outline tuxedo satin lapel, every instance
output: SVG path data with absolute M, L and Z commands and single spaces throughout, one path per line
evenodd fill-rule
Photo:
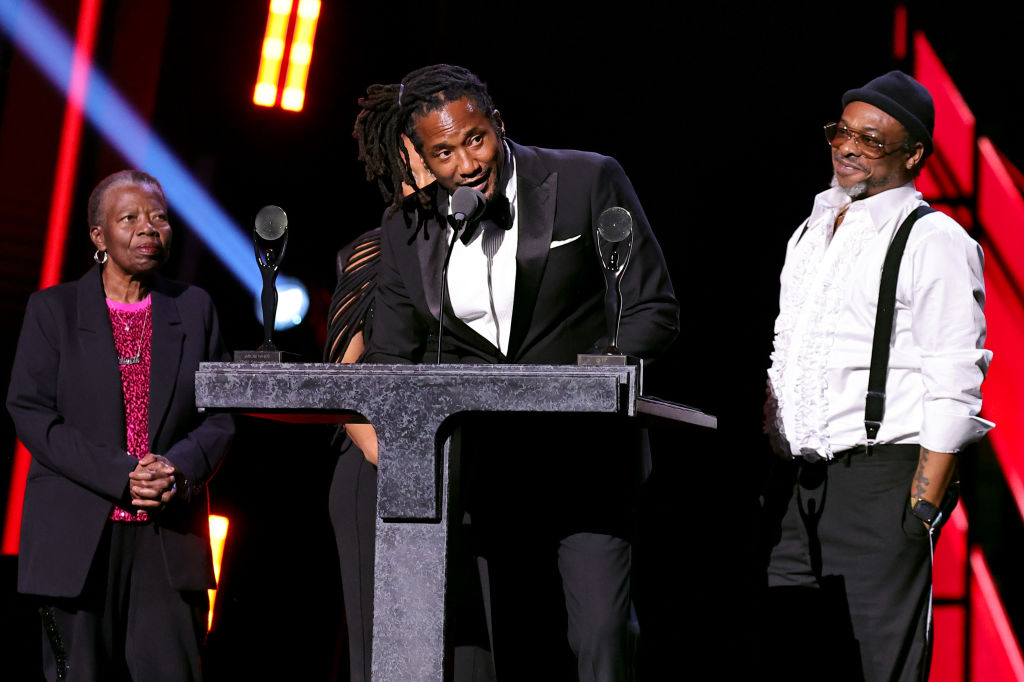
M 101 278 L 101 268 L 95 267 L 80 280 L 77 296 L 78 342 L 87 367 L 82 378 L 88 383 L 83 388 L 99 403 L 95 411 L 99 435 L 104 442 L 119 443 L 124 447 L 125 433 L 123 398 L 120 370 Z
M 517 202 L 518 218 L 518 244 L 515 295 L 508 356 L 514 360 L 530 326 L 537 300 L 541 280 L 549 253 L 554 224 L 558 173 L 549 172 L 532 151 L 511 143 L 515 157 L 518 182 Z
M 496 363 L 504 363 L 508 360 L 494 345 L 456 316 L 450 303 L 446 298 L 445 311 L 445 333 L 452 333 L 465 343 L 478 351 L 485 357 Z
M 446 215 L 448 210 L 448 198 L 446 193 L 440 191 L 438 214 L 429 218 L 424 228 L 416 231 L 416 249 L 424 295 L 429 309 L 436 320 L 440 320 L 440 308 L 443 267 L 448 248 L 446 230 L 442 229 L 441 216 Z M 446 295 L 445 300 L 445 328 L 478 350 L 491 355 L 498 361 L 504 359 L 496 348 L 456 316 Z
M 410 224 L 410 229 L 423 227 L 415 230 L 416 236 L 416 253 L 419 264 L 423 293 L 429 309 L 435 320 L 439 318 L 441 292 L 440 283 L 442 269 L 446 252 L 445 233 L 439 222 L 439 216 L 424 217 L 418 212 L 413 216 L 413 220 L 426 220 L 426 224 L 422 226 Z M 447 211 L 447 198 L 444 203 L 440 210 Z
M 185 337 L 176 301 L 157 287 L 152 292 L 152 326 L 149 419 L 149 428 L 150 448 L 156 443 L 170 405 L 176 385 Z

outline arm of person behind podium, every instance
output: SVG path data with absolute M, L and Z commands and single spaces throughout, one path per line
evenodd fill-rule
M 406 242 L 413 231 L 412 221 L 417 219 L 418 213 L 414 211 L 402 211 L 384 220 L 381 237 L 381 257 L 378 271 L 374 307 L 372 315 L 373 333 L 369 340 L 363 362 L 381 364 L 408 364 L 419 361 L 422 357 L 426 343 L 427 331 L 412 300 L 407 283 L 403 279 L 397 263 L 397 249 L 415 249 Z
M 362 452 L 365 459 L 376 467 L 378 461 L 378 444 L 376 432 L 372 424 L 368 423 L 350 423 L 344 425 L 346 433 L 356 447 Z M 339 362 L 348 364 L 356 363 L 365 350 L 363 332 L 357 332 L 352 338 Z
M 380 255 L 380 230 L 379 226 L 362 234 L 339 250 L 337 256 L 337 282 L 328 314 L 328 332 L 323 359 L 328 362 L 350 364 L 359 363 L 366 349 L 366 341 L 372 337 L 372 323 L 371 316 L 376 295 L 376 286 Z M 367 423 L 348 423 L 339 427 L 338 434 L 345 434 L 369 462 L 377 465 L 377 439 L 374 427 Z

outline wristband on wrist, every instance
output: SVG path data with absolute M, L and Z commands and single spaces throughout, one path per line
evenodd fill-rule
M 911 511 L 921 520 L 930 525 L 934 523 L 939 513 L 939 509 L 931 503 L 919 497 L 911 497 L 910 500 Z

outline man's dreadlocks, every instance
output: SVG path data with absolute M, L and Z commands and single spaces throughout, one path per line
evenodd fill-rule
M 403 197 L 400 186 L 404 182 L 420 191 L 410 169 L 408 152 L 401 139 L 402 135 L 408 136 L 417 150 L 422 153 L 422 142 L 416 132 L 414 119 L 439 109 L 449 102 L 468 97 L 494 121 L 494 106 L 486 86 L 476 75 L 464 68 L 445 64 L 440 64 L 419 68 L 406 75 L 399 84 L 371 85 L 367 90 L 367 96 L 357 101 L 361 110 L 357 116 L 353 133 L 359 147 L 358 157 L 364 164 L 368 181 L 376 181 L 384 199 L 390 202 L 389 215 L 401 208 Z

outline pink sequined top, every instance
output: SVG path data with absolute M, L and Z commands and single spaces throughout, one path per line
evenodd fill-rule
M 129 454 L 141 460 L 149 451 L 148 434 L 148 417 L 152 327 L 151 297 L 147 297 L 138 303 L 126 304 L 106 298 L 121 375 L 126 429 L 126 447 Z M 145 510 L 124 509 L 115 505 L 109 518 L 118 521 L 138 522 L 150 520 Z

